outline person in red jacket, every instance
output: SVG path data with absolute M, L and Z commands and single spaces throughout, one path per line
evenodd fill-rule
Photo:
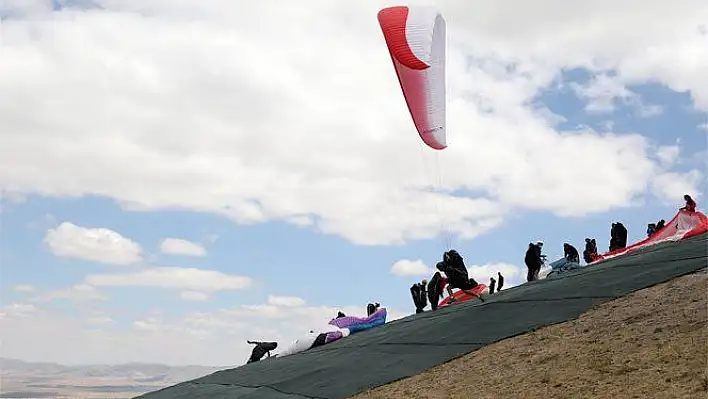
M 680 208 L 680 210 L 682 210 L 690 212 L 695 212 L 696 208 L 696 202 L 692 199 L 690 195 L 687 194 L 683 196 L 686 203 L 684 207 Z

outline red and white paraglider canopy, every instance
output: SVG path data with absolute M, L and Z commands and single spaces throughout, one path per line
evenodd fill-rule
M 446 92 L 445 85 L 446 29 L 445 22 L 441 14 L 433 8 L 421 7 L 395 6 L 382 9 L 378 14 L 378 20 L 384 35 L 404 96 L 417 131 L 424 142 L 433 149 L 441 150 L 446 148 Z

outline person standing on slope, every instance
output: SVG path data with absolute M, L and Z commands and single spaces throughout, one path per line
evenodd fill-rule
M 431 310 L 437 310 L 440 299 L 443 298 L 444 288 L 447 283 L 447 279 L 442 277 L 441 272 L 436 272 L 433 276 L 428 284 L 428 299 L 430 303 Z
M 597 256 L 597 247 L 595 239 L 585 238 L 585 249 L 583 253 L 584 259 L 587 265 L 593 262 Z
M 539 241 L 535 244 L 530 242 L 526 252 L 525 259 L 525 263 L 527 267 L 527 282 L 533 281 L 538 279 L 538 274 L 540 270 L 542 262 L 543 256 L 541 253 L 543 242 Z
M 427 281 L 423 279 L 421 283 L 415 283 L 410 289 L 413 300 L 416 307 L 416 314 L 424 311 L 424 309 L 427 305 Z
M 496 280 L 493 278 L 495 277 L 490 277 L 489 289 L 489 293 L 490 295 L 493 294 L 496 286 Z
M 500 292 L 502 289 L 504 283 L 504 279 L 503 275 L 499 272 L 498 273 L 498 278 L 497 283 L 498 281 L 497 288 L 497 292 Z
M 479 284 L 472 278 L 470 278 L 462 257 L 455 249 L 443 253 L 443 261 L 436 264 L 436 268 L 447 276 L 448 283 L 447 288 L 450 303 L 455 301 L 452 291 L 452 288 L 456 288 L 462 290 L 465 294 L 476 297 L 482 301 L 485 300 L 479 295 L 468 290 L 476 288 Z

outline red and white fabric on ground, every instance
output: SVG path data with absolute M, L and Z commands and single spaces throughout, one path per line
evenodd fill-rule
M 591 264 L 594 264 L 600 261 L 613 258 L 633 251 L 637 249 L 669 241 L 678 241 L 699 235 L 708 232 L 708 217 L 699 211 L 692 212 L 680 210 L 670 222 L 666 223 L 665 227 L 655 233 L 650 237 L 624 248 L 609 252 L 598 256 L 596 260 Z

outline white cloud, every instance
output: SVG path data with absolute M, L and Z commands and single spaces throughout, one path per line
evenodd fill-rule
M 615 69 L 624 86 L 649 81 L 664 83 L 677 90 L 689 90 L 698 107 L 708 109 L 705 38 L 698 30 L 708 7 L 703 0 L 687 0 L 643 7 L 632 1 L 564 2 L 541 0 L 527 4 L 516 2 L 436 2 L 449 21 L 449 148 L 443 152 L 421 151 L 375 17 L 382 1 L 361 1 L 344 5 L 318 1 L 304 5 L 281 1 L 235 10 L 227 2 L 128 0 L 102 3 L 103 10 L 71 11 L 4 23 L 0 75 L 0 184 L 11 191 L 54 196 L 104 195 L 133 210 L 180 209 L 217 213 L 246 224 L 280 220 L 317 229 L 363 244 L 382 244 L 429 238 L 444 229 L 469 238 L 499 226 L 507 212 L 517 207 L 548 211 L 564 216 L 604 212 L 642 196 L 657 168 L 647 151 L 647 140 L 637 135 L 602 135 L 594 131 L 558 132 L 546 113 L 532 108 L 532 101 L 564 68 Z M 439 178 L 446 191 L 435 195 L 426 190 Z M 472 199 L 449 194 L 457 188 L 476 192 Z M 568 190 L 573 190 L 575 201 L 565 201 Z M 609 94 L 625 92 L 610 86 Z
M 200 244 L 177 238 L 167 238 L 162 241 L 160 248 L 161 252 L 169 254 L 202 257 L 206 255 L 207 253 L 206 249 Z
M 278 296 L 268 295 L 268 305 L 279 307 L 288 307 L 286 308 L 299 307 L 303 306 L 306 304 L 305 300 L 299 297 L 293 296 Z
M 36 311 L 36 307 L 34 305 L 30 304 L 15 303 L 13 304 L 7 305 L 0 308 L 0 320 L 10 319 L 17 318 L 23 318 L 28 316 Z
M 112 318 L 105 316 L 98 316 L 94 317 L 91 317 L 85 320 L 88 324 L 97 325 L 103 325 L 112 323 L 116 323 L 115 322 Z
M 154 267 L 130 273 L 100 274 L 87 275 L 85 282 L 97 286 L 135 286 L 198 291 L 206 293 L 224 290 L 237 290 L 245 288 L 251 285 L 253 280 L 247 277 L 225 274 L 217 271 L 192 268 L 168 267 Z
M 106 300 L 107 296 L 102 293 L 92 286 L 87 284 L 78 284 L 68 288 L 52 291 L 43 294 L 33 299 L 33 301 L 67 300 L 77 302 L 85 302 L 90 303 L 90 302 Z
M 391 274 L 399 276 L 428 276 L 433 273 L 434 273 L 433 269 L 429 267 L 420 259 L 414 260 L 402 259 L 397 261 L 392 265 L 390 270 Z
M 611 112 L 616 109 L 615 100 L 618 99 L 626 101 L 636 95 L 627 89 L 620 81 L 620 80 L 603 74 L 596 77 L 591 81 L 585 85 L 581 85 L 576 83 L 571 83 L 571 87 L 579 97 L 589 100 L 585 110 L 592 112 Z
M 669 168 L 675 164 L 680 154 L 680 148 L 678 144 L 677 145 L 661 146 L 657 149 L 657 154 L 656 154 L 661 166 L 664 168 Z
M 182 291 L 180 294 L 181 299 L 188 301 L 205 301 L 209 299 L 209 295 L 206 294 L 202 292 L 194 291 Z
M 588 112 L 597 113 L 609 113 L 616 110 L 618 100 L 624 104 L 632 106 L 639 117 L 646 118 L 660 115 L 663 111 L 663 107 L 659 105 L 645 105 L 641 97 L 627 88 L 623 78 L 620 76 L 609 76 L 605 74 L 600 74 L 584 85 L 573 82 L 569 85 L 580 98 L 588 100 L 585 108 Z
M 48 230 L 45 238 L 45 242 L 53 254 L 57 256 L 112 264 L 125 265 L 136 263 L 142 261 L 141 249 L 138 244 L 114 231 L 104 228 L 89 228 L 81 227 L 69 222 L 63 222 L 56 228 Z
M 156 331 L 160 328 L 160 324 L 157 318 L 150 318 L 143 320 L 137 320 L 133 322 L 133 326 L 136 330 L 149 331 Z
M 17 292 L 31 292 L 35 290 L 34 286 L 30 285 L 17 285 L 13 287 L 13 290 Z
M 468 266 L 468 272 L 469 276 L 475 279 L 478 283 L 489 284 L 490 278 L 491 276 L 498 280 L 497 273 L 500 272 L 504 277 L 504 287 L 509 288 L 520 284 L 525 281 L 525 270 L 518 266 L 506 263 L 488 263 L 490 264 Z
M 697 190 L 704 176 L 700 171 L 695 169 L 685 173 L 666 172 L 656 176 L 652 182 L 652 190 L 657 197 L 667 204 L 674 204 L 678 208 L 684 205 L 683 195 L 688 194 L 696 199 L 700 197 L 701 193 Z
M 37 358 L 74 364 L 140 362 L 176 364 L 241 365 L 245 362 L 252 348 L 245 340 L 277 340 L 281 350 L 311 329 L 324 325 L 341 310 L 348 315 L 365 316 L 367 310 L 362 306 L 345 306 L 339 307 L 323 306 L 286 307 L 263 305 L 276 309 L 265 315 L 257 306 L 246 306 L 169 317 L 165 314 L 155 313 L 134 317 L 128 326 L 109 321 L 110 315 L 93 315 L 89 318 L 63 316 L 37 308 L 30 317 L 4 319 L 0 335 L 3 345 L 3 356 L 23 358 Z M 389 308 L 389 320 L 397 319 L 412 312 L 403 313 Z M 91 347 L 91 351 L 81 350 Z
M 524 278 L 524 271 L 519 267 L 511 264 L 500 262 L 490 263 L 480 265 L 466 265 L 469 277 L 473 278 L 479 283 L 488 284 L 490 277 L 497 278 L 497 272 L 501 272 L 505 279 L 504 286 L 508 288 L 522 283 Z M 426 265 L 420 260 L 408 260 L 405 259 L 395 262 L 391 268 L 391 273 L 398 276 L 413 276 L 430 277 L 436 270 Z

